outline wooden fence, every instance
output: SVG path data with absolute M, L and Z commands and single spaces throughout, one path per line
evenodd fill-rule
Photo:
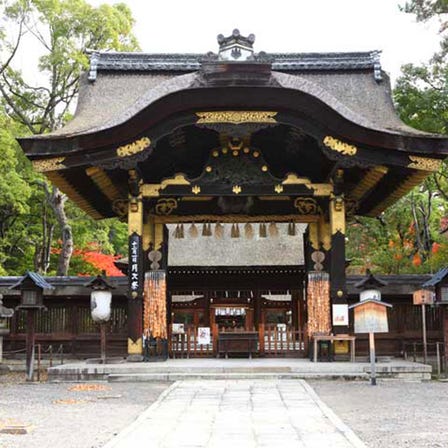
M 289 327 L 279 327 L 275 325 L 271 325 L 265 326 L 261 324 L 258 330 L 258 338 L 257 349 L 255 355 L 261 356 L 278 357 L 301 357 L 306 356 L 308 348 L 308 341 L 303 332 Z M 169 350 L 171 355 L 174 358 L 213 357 L 218 355 L 217 346 L 218 348 L 219 332 L 217 326 L 211 329 L 211 339 L 210 344 L 199 344 L 197 335 L 198 329 L 194 326 L 189 326 L 184 333 L 171 335 Z

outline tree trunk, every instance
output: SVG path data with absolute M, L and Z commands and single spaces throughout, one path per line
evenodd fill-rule
M 59 256 L 57 271 L 57 276 L 67 276 L 73 251 L 73 241 L 72 230 L 65 212 L 65 203 L 67 198 L 60 190 L 55 187 L 53 187 L 50 199 L 50 204 L 53 209 L 61 231 L 61 235 L 62 243 L 61 252 Z

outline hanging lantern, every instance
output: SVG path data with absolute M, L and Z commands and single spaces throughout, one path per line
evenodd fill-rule
M 184 236 L 184 225 L 182 224 L 180 224 L 179 231 L 179 238 L 184 238 L 185 234 Z
M 261 238 L 265 238 L 267 237 L 267 233 L 266 224 L 264 223 L 260 223 L 259 228 L 259 237 Z
M 251 223 L 246 223 L 244 227 L 244 229 L 245 237 L 248 239 L 253 239 L 254 235 L 254 232 L 253 227 Z
M 238 224 L 232 224 L 231 233 L 231 237 L 234 238 L 239 238 L 240 236 L 239 228 Z

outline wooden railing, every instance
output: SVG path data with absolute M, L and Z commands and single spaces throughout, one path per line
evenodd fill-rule
M 212 334 L 210 344 L 199 344 L 197 336 L 197 328 L 192 326 L 186 329 L 184 333 L 171 335 L 169 350 L 171 357 L 176 358 L 205 357 L 210 357 L 214 355 L 214 339 Z
M 298 330 L 289 327 L 283 328 L 276 325 L 269 325 L 265 326 L 261 324 L 258 329 L 258 341 L 256 353 L 253 355 L 273 357 L 274 356 L 285 357 L 289 356 L 296 357 L 305 356 L 308 351 L 308 342 L 303 331 Z M 169 348 L 171 357 L 176 358 L 210 357 L 218 355 L 218 339 L 219 335 L 217 326 L 211 329 L 211 339 L 210 344 L 199 344 L 197 337 L 197 328 L 191 326 L 185 330 L 184 334 L 172 334 Z
M 267 356 L 305 356 L 308 351 L 308 341 L 303 331 L 304 330 L 297 330 L 293 327 L 280 327 L 276 325 L 268 325 L 260 324 L 259 329 L 259 354 Z

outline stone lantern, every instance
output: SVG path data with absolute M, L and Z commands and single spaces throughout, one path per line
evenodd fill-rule
M 3 336 L 9 334 L 9 330 L 7 324 L 7 319 L 11 318 L 14 314 L 14 310 L 3 306 L 3 297 L 0 293 L 0 365 L 2 361 L 3 349 Z
M 26 311 L 27 315 L 26 363 L 27 381 L 33 381 L 33 364 L 35 337 L 35 316 L 38 310 L 46 310 L 46 308 L 43 304 L 43 290 L 51 290 L 55 288 L 45 280 L 40 274 L 27 271 L 20 281 L 9 288 L 13 290 L 20 290 L 21 294 L 20 299 L 20 305 L 15 309 L 22 309 Z

